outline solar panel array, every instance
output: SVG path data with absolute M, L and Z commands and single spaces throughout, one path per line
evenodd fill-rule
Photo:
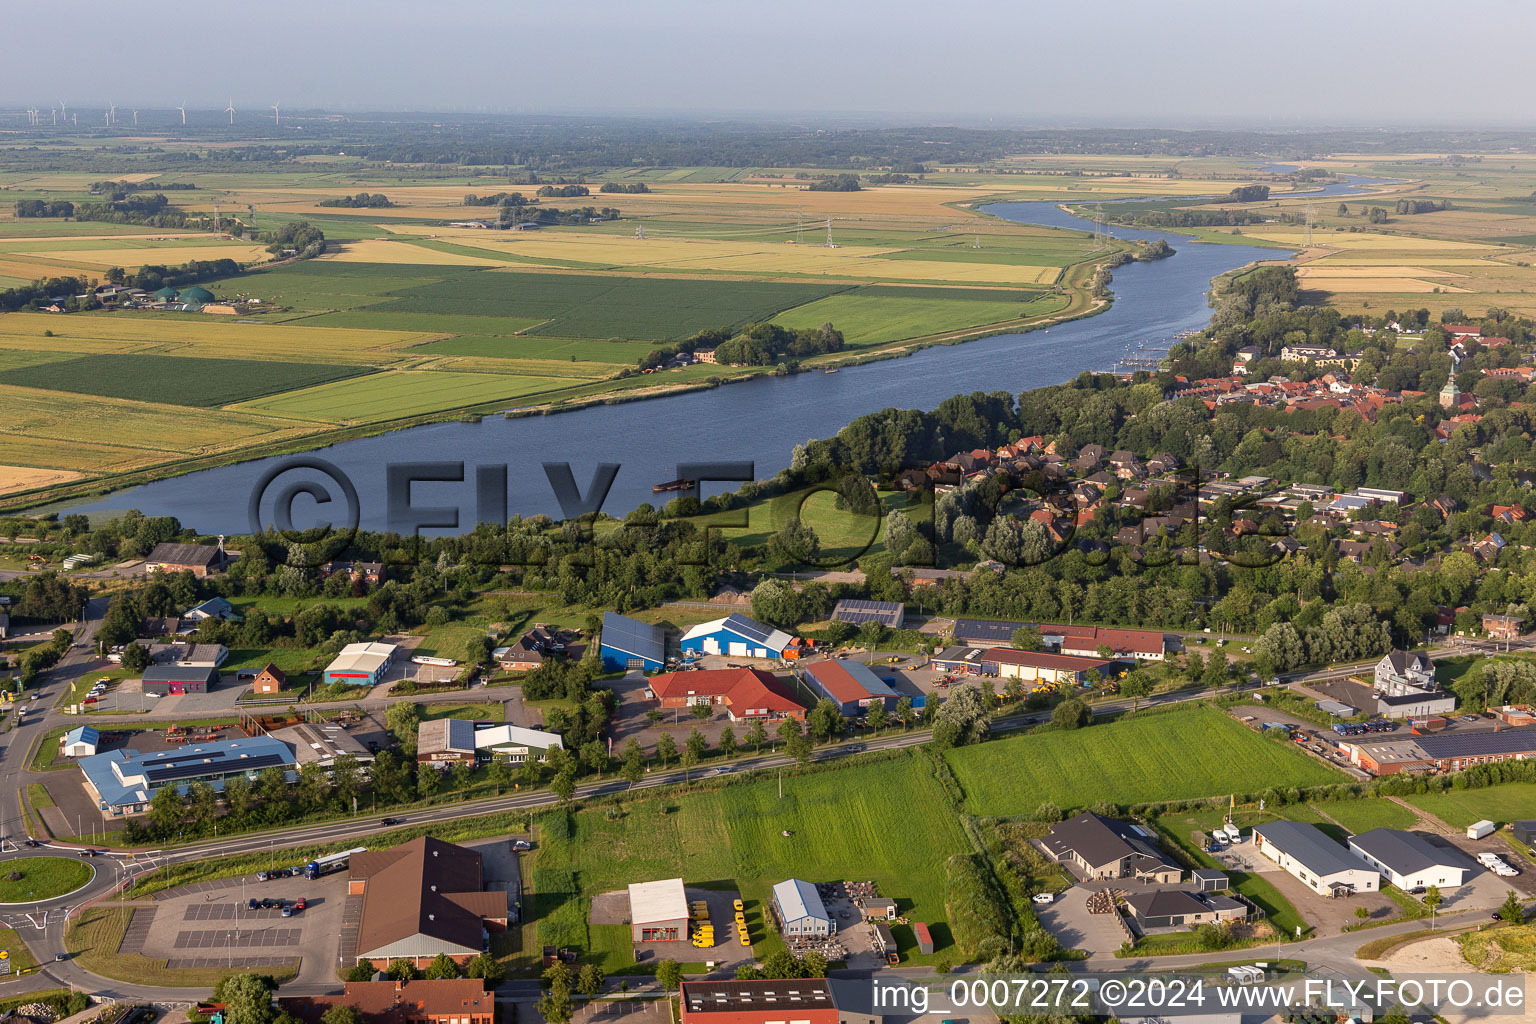
M 853 624 L 874 621 L 893 628 L 902 611 L 902 606 L 898 603 L 856 599 L 845 599 L 838 602 L 833 614 L 835 620 Z
M 664 661 L 665 651 L 664 633 L 661 628 L 610 612 L 605 612 L 603 620 L 601 640 L 603 645 L 633 656 L 660 663 Z
M 775 628 L 765 625 L 738 613 L 733 613 L 726 618 L 724 627 L 764 647 L 773 646 L 772 641 L 775 634 L 779 632 Z
M 1021 624 L 1001 621 L 962 618 L 956 620 L 953 633 L 956 639 L 972 643 L 985 643 L 1006 646 L 1010 644 L 1013 633 Z

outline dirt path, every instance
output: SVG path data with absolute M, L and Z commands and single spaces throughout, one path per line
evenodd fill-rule
M 1449 836 L 1456 835 L 1457 831 L 1438 819 L 1430 815 L 1399 797 L 1388 795 L 1387 799 L 1408 810 L 1417 817 L 1413 828 Z

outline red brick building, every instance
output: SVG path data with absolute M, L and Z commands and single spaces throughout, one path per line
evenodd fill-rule
M 804 719 L 806 709 L 792 697 L 782 682 L 772 674 L 762 670 L 741 668 L 737 669 L 699 670 L 659 674 L 647 680 L 648 695 L 659 701 L 662 709 L 687 708 L 697 705 L 723 706 L 733 720 L 778 718 Z
M 817 1024 L 839 1024 L 839 1014 L 827 979 L 792 979 L 788 980 L 714 981 L 686 981 L 682 983 L 680 995 L 681 1024 Z
M 278 1002 L 281 1009 L 307 1024 L 318 1024 L 326 1011 L 334 1005 L 348 1005 L 358 1010 L 366 1024 L 494 1024 L 494 996 L 480 979 L 347 982 L 343 994 L 290 997 L 279 997 Z
M 281 692 L 286 681 L 286 675 L 273 664 L 269 663 L 254 678 L 252 688 L 253 692 L 259 694 L 273 694 Z

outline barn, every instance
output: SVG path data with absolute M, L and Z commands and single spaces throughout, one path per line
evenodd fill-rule
M 656 671 L 662 669 L 665 658 L 665 636 L 663 628 L 610 612 L 605 612 L 602 625 L 600 650 L 604 669 L 611 671 L 637 668 L 646 671 Z
M 761 623 L 737 612 L 726 617 L 699 624 L 689 629 L 682 638 L 681 647 L 684 652 L 708 654 L 723 654 L 736 657 L 781 658 L 786 647 L 790 645 L 793 638 L 783 631 Z

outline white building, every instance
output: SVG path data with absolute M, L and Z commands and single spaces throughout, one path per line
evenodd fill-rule
M 1440 848 L 1415 833 L 1386 828 L 1379 828 L 1351 837 L 1349 843 L 1351 851 L 1359 858 L 1377 870 L 1392 884 L 1406 891 L 1422 887 L 1435 886 L 1443 890 L 1464 884 L 1470 865 L 1455 851 Z
M 503 758 L 519 764 L 531 758 L 541 760 L 546 758 L 550 749 L 564 747 L 561 735 L 549 732 L 524 728 L 507 723 L 474 729 L 474 743 L 478 753 L 493 758 Z
M 1276 821 L 1254 827 L 1253 833 L 1260 852 L 1320 895 L 1330 896 L 1379 891 L 1380 873 L 1364 864 L 1311 824 L 1288 821 Z
M 1388 696 L 1401 696 L 1437 690 L 1433 664 L 1425 653 L 1404 651 L 1394 649 L 1375 665 L 1373 675 L 1374 690 Z

